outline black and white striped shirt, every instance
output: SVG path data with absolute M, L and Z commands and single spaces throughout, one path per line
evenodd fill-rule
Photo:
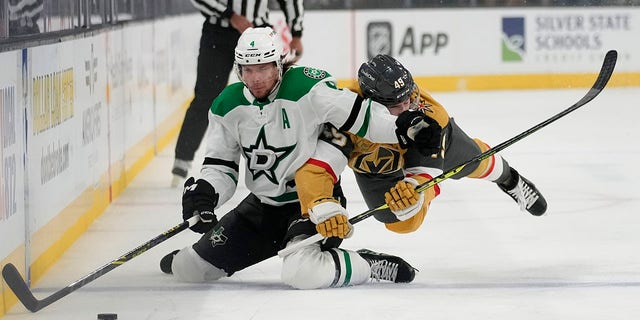
M 19 21 L 21 26 L 27 25 L 31 26 L 33 24 L 38 20 L 40 15 L 43 10 L 43 0 L 9 0 L 8 6 L 9 16 L 10 21 Z
M 256 26 L 262 26 L 269 25 L 269 17 L 268 0 L 191 0 L 192 4 L 208 19 L 210 23 L 219 25 L 223 27 L 230 27 L 229 17 L 234 13 L 244 16 Z M 280 7 L 284 13 L 293 37 L 294 36 L 301 36 L 303 28 L 303 0 L 278 0 Z

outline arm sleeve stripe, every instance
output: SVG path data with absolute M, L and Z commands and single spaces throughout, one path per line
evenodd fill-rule
M 230 168 L 237 172 L 239 171 L 239 165 L 232 161 L 228 161 L 214 158 L 206 157 L 203 163 L 203 165 L 216 165 L 225 166 Z
M 331 166 L 327 163 L 326 162 L 311 158 L 306 162 L 308 163 L 317 166 L 326 170 L 331 176 L 334 184 L 338 181 L 337 177 Z
M 361 127 L 356 134 L 358 136 L 362 138 L 364 138 L 369 128 L 369 120 L 371 115 L 370 113 L 370 109 L 371 108 L 367 107 L 363 121 L 363 123 Z
M 339 129 L 339 130 L 344 131 L 350 131 L 351 128 L 354 124 L 361 110 L 364 99 L 358 95 L 355 100 L 350 114 L 347 120 Z
M 281 10 L 283 11 L 293 37 L 299 37 L 302 35 L 303 25 L 303 14 L 304 16 L 303 1 L 301 0 L 292 0 L 288 1 L 282 0 L 278 0 Z
M 258 19 L 262 13 L 260 11 L 260 2 L 262 1 L 257 1 L 254 3 L 253 14 L 253 21 L 257 23 Z M 243 2 L 243 6 L 247 5 L 248 4 Z M 243 8 L 243 10 L 246 10 L 246 8 Z
M 224 10 L 225 10 L 225 6 L 217 1 L 194 0 L 191 0 L 193 5 L 202 12 L 207 15 L 210 16 L 215 12 L 221 15 Z M 232 6 L 227 6 L 230 7 Z

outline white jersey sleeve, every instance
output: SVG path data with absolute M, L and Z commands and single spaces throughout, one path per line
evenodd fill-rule
M 209 182 L 216 190 L 219 195 L 218 207 L 230 199 L 234 194 L 237 187 L 239 173 L 240 147 L 232 134 L 225 127 L 221 121 L 224 118 L 209 112 L 209 125 L 205 141 L 207 142 L 205 156 L 201 173 L 201 177 Z
M 319 82 L 311 91 L 309 95 L 311 105 L 313 105 L 317 115 L 321 120 L 321 122 L 328 122 L 343 131 L 347 131 L 373 142 L 384 143 L 399 143 L 395 134 L 395 121 L 396 117 L 390 114 L 384 106 L 369 99 L 363 99 L 355 93 L 349 90 L 343 90 L 337 89 L 333 86 L 332 77 L 327 77 L 324 82 Z

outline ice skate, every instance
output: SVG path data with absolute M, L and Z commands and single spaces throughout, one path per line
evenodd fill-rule
M 382 280 L 391 281 L 397 283 L 408 283 L 413 281 L 417 270 L 404 260 L 402 258 L 382 253 L 378 253 L 367 249 L 361 249 L 356 252 L 368 262 L 371 267 L 371 278 L 377 280 Z
M 160 268 L 163 273 L 169 274 L 173 274 L 172 269 L 172 263 L 174 256 L 181 250 L 175 250 L 163 257 L 160 262 Z
M 535 216 L 542 216 L 546 211 L 547 207 L 547 203 L 545 199 L 534 184 L 519 174 L 515 169 L 511 168 L 512 179 L 508 183 L 498 184 L 499 188 L 509 195 L 513 199 L 517 202 L 521 210 L 526 211 Z

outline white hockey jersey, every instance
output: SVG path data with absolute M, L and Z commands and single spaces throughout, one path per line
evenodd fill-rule
M 395 117 L 389 114 L 385 107 L 368 99 L 364 100 L 351 91 L 338 89 L 334 78 L 323 70 L 300 66 L 289 68 L 284 74 L 279 88 L 268 97 L 268 101 L 257 101 L 242 82 L 229 85 L 214 101 L 210 110 L 206 151 L 201 174 L 215 189 L 220 195 L 218 206 L 229 200 L 235 192 L 238 180 L 240 156 L 245 158 L 245 183 L 248 189 L 265 203 L 278 206 L 287 203 L 298 201 L 294 180 L 295 172 L 313 155 L 324 123 L 331 123 L 336 127 L 372 141 L 384 143 L 397 143 L 395 132 Z

